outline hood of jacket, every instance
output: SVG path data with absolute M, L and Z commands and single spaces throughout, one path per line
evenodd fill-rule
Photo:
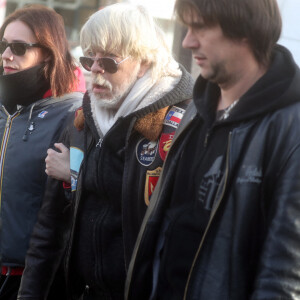
M 263 114 L 274 111 L 300 101 L 300 91 L 299 87 L 300 79 L 300 71 L 291 54 L 287 49 L 280 45 L 276 45 L 273 51 L 271 63 L 266 73 L 242 96 L 236 106 L 232 109 L 228 118 L 219 122 L 229 123 L 248 120 Z M 207 81 L 200 75 L 196 82 L 194 89 L 194 101 L 199 115 L 205 120 L 216 108 L 216 100 L 220 92 L 218 85 Z

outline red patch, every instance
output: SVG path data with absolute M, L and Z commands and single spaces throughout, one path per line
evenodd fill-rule
M 164 161 L 169 150 L 175 133 L 175 131 L 174 131 L 170 133 L 163 133 L 160 138 L 159 145 L 159 153 L 162 160 Z
M 150 198 L 155 188 L 159 178 L 162 169 L 163 168 L 159 167 L 154 170 L 148 170 L 146 173 L 145 188 L 144 197 L 145 203 L 148 207 L 150 200 Z

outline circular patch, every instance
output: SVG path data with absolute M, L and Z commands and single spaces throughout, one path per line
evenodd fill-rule
M 145 139 L 140 140 L 137 145 L 136 148 L 136 156 L 139 163 L 145 166 L 148 166 L 152 164 L 155 158 L 157 150 L 157 141 L 150 141 L 144 138 Z

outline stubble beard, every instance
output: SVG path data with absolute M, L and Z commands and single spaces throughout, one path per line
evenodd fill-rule
M 224 88 L 231 85 L 234 80 L 235 80 L 235 75 L 237 74 L 230 74 L 227 69 L 225 65 L 221 63 L 216 64 L 212 65 L 211 66 L 211 70 L 209 73 L 202 75 L 202 77 L 209 81 L 219 85 L 220 86 L 221 86 Z

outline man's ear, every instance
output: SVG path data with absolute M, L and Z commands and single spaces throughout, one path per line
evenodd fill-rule
M 141 62 L 140 69 L 137 75 L 138 78 L 140 78 L 144 76 L 147 71 L 150 67 L 151 64 L 147 62 Z

